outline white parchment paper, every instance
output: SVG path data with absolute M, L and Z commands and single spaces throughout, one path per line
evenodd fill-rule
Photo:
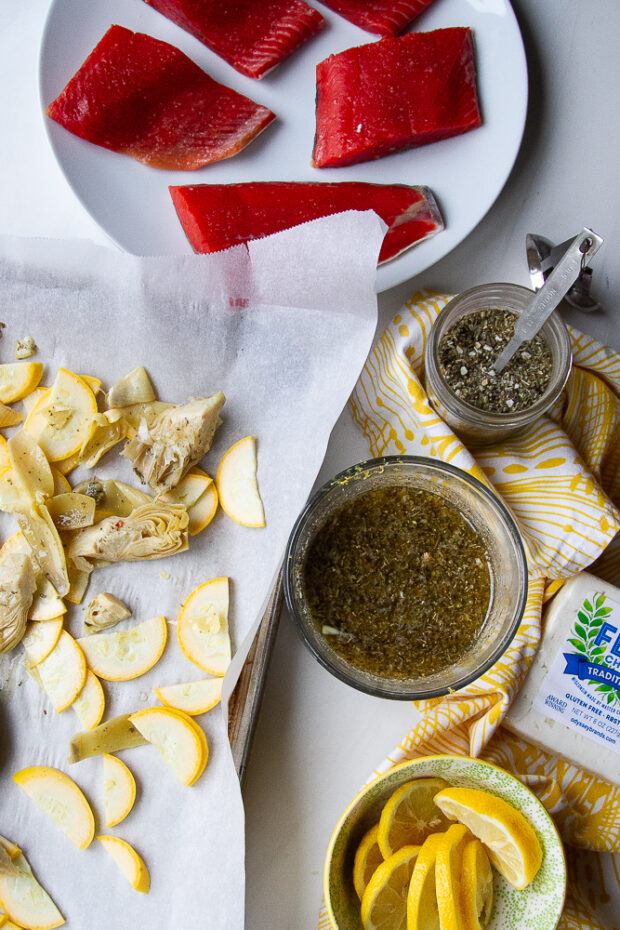
M 190 550 L 169 559 L 113 566 L 94 572 L 83 606 L 70 608 L 65 627 L 79 637 L 85 606 L 98 591 L 111 591 L 129 604 L 134 616 L 123 627 L 163 613 L 169 620 L 169 641 L 162 660 L 147 674 L 128 683 L 105 683 L 107 717 L 157 704 L 152 687 L 205 677 L 178 649 L 175 622 L 182 600 L 201 582 L 224 574 L 231 579 L 230 627 L 236 659 L 227 676 L 225 691 L 229 694 L 255 629 L 295 518 L 312 488 L 331 430 L 354 385 L 370 347 L 376 323 L 375 268 L 384 229 L 374 213 L 348 213 L 320 220 L 216 256 L 138 258 L 82 242 L 0 238 L 0 318 L 6 325 L 0 345 L 0 361 L 13 361 L 14 339 L 33 336 L 45 368 L 44 383 L 51 383 L 59 366 L 101 378 L 105 387 L 140 363 L 148 369 L 161 400 L 177 402 L 222 389 L 227 397 L 221 426 L 202 466 L 213 475 L 224 450 L 250 432 L 257 437 L 260 487 L 268 522 L 265 529 L 243 528 L 220 511 L 205 532 L 190 539 Z M 81 728 L 72 708 L 59 715 L 22 668 L 21 647 L 0 660 L 0 832 L 21 844 L 36 874 L 64 914 L 71 930 L 199 930 L 241 930 L 244 910 L 244 821 L 241 795 L 230 754 L 221 706 L 197 719 L 207 735 L 211 755 L 204 775 L 191 789 L 180 784 L 153 747 L 142 747 L 120 753 L 137 777 L 138 796 L 132 813 L 114 829 L 104 830 L 102 760 L 96 757 L 69 767 L 66 760 L 69 738 Z M 151 892 L 145 896 L 133 891 L 99 843 L 79 852 L 12 781 L 13 773 L 28 765 L 52 765 L 69 773 L 84 791 L 95 811 L 98 832 L 111 832 L 129 841 L 143 855 L 151 875 Z M 105 457 L 94 473 L 137 483 L 130 466 L 115 450 Z M 15 529 L 12 518 L 2 514 L 2 540 Z M 86 475 L 78 470 L 71 477 L 72 483 Z

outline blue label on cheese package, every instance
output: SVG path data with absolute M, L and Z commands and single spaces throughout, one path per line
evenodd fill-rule
M 534 701 L 534 708 L 542 715 L 556 720 L 620 755 L 620 604 L 601 591 L 592 590 L 587 592 L 580 605 Z

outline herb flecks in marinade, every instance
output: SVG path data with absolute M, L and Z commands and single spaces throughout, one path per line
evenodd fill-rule
M 438 351 L 440 370 L 448 386 L 461 400 L 479 409 L 497 413 L 513 413 L 531 407 L 544 393 L 549 383 L 553 366 L 551 349 L 540 333 L 522 344 L 500 375 L 491 368 L 514 333 L 517 315 L 509 310 L 491 306 L 466 314 L 447 330 L 440 340 Z
M 393 487 L 367 491 L 335 512 L 318 531 L 309 548 L 303 571 L 304 588 L 312 621 L 337 653 L 352 665 L 381 677 L 406 678 L 432 674 L 459 661 L 475 641 L 487 615 L 491 582 L 486 550 L 479 536 L 457 509 L 433 492 L 411 487 Z

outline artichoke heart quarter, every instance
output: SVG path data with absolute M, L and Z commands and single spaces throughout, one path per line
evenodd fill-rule
M 218 392 L 204 398 L 196 398 L 183 405 L 174 406 L 163 411 L 148 425 L 145 419 L 141 421 L 136 435 L 125 444 L 122 454 L 129 459 L 144 483 L 148 484 L 155 493 L 166 492 L 175 487 L 190 468 L 198 462 L 210 449 L 215 431 L 220 422 L 219 413 L 225 401 L 224 393 Z
M 22 639 L 26 630 L 26 621 L 36 588 L 36 582 L 32 564 L 27 555 L 18 552 L 5 555 L 0 561 L 0 653 L 6 653 L 13 649 Z
M 106 518 L 96 525 L 75 531 L 67 547 L 67 555 L 71 558 L 79 556 L 90 560 L 110 562 L 135 561 L 167 557 L 188 548 L 188 514 L 184 507 L 157 501 L 136 507 L 127 517 L 119 518 L 115 516 Z

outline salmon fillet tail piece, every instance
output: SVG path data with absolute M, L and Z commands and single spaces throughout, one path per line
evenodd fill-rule
M 286 182 L 251 182 L 236 184 L 207 184 L 170 187 L 171 196 L 180 221 L 192 247 L 198 253 L 215 252 L 281 231 L 308 221 L 350 209 L 363 210 L 373 209 L 384 221 L 388 227 L 379 257 L 379 264 L 394 258 L 407 249 L 443 230 L 444 226 L 439 208 L 429 188 L 400 185 L 387 185 L 357 182 L 322 183 Z
M 48 116 L 77 136 L 99 146 L 127 155 L 151 167 L 175 170 L 191 170 L 235 155 L 253 140 L 276 116 L 269 109 L 215 81 L 182 52 L 170 44 L 141 33 L 134 33 L 120 25 L 112 25 L 62 92 L 47 108 Z
M 470 29 L 457 27 L 386 38 L 330 56 L 317 65 L 316 137 L 313 161 L 314 167 L 341 167 L 378 158 L 413 147 L 428 144 L 464 133 L 481 125 L 481 119 L 477 96 L 473 36 Z
M 242 74 L 257 80 L 265 75 L 325 26 L 325 21 L 320 13 L 302 0 L 216 0 L 145 0 L 149 5 L 197 38 Z
M 404 31 L 407 26 L 431 4 L 434 0 L 322 0 L 323 4 L 362 29 L 384 36 L 395 36 Z

